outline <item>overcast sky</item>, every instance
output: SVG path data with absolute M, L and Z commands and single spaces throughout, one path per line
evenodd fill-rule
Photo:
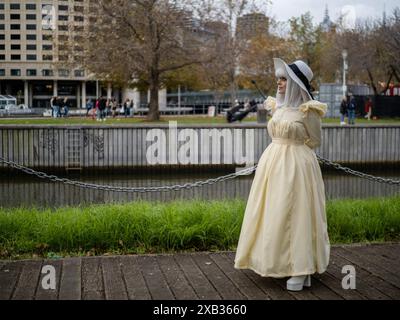
M 298 17 L 309 10 L 314 18 L 314 23 L 320 23 L 323 19 L 326 5 L 328 5 L 329 14 L 332 21 L 335 21 L 343 10 L 349 13 L 350 20 L 359 18 L 363 19 L 368 17 L 377 18 L 381 18 L 385 6 L 388 17 L 390 15 L 395 7 L 400 7 L 400 3 L 399 0 L 386 0 L 382 1 L 378 0 L 361 0 L 357 1 L 341 0 L 292 0 L 272 0 L 272 3 L 267 10 L 267 14 L 274 17 L 279 21 L 285 21 L 294 16 Z

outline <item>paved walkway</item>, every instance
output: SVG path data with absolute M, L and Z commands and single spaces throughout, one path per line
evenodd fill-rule
M 234 252 L 176 254 L 172 255 L 146 255 L 87 257 L 50 260 L 0 261 L 0 299 L 173 299 L 309 299 L 393 299 L 400 300 L 400 243 L 362 246 L 332 246 L 330 264 L 327 272 L 321 275 L 316 274 L 312 278 L 312 287 L 299 292 L 288 292 L 285 288 L 286 279 L 263 278 L 249 270 L 237 270 L 233 268 Z M 344 276 L 341 272 L 344 265 L 354 265 L 356 272 L 356 290 L 344 290 L 341 285 Z M 42 267 L 49 264 L 55 267 L 56 275 L 56 290 L 43 290 L 42 279 L 47 274 L 41 274 Z

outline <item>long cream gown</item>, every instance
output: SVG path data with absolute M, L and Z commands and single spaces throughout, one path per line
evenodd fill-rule
M 250 269 L 262 276 L 279 278 L 325 272 L 329 262 L 330 244 L 327 229 L 325 206 L 325 189 L 320 168 L 313 148 L 319 146 L 321 141 L 321 118 L 326 112 L 327 106 L 315 100 L 311 100 L 295 109 L 286 107 L 275 109 L 275 98 L 268 98 L 266 108 L 272 110 L 273 115 L 267 126 L 272 142 L 264 151 L 259 160 L 248 198 L 236 253 L 234 267 L 238 269 Z

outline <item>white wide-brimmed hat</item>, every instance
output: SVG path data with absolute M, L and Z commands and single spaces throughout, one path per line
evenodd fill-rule
M 285 63 L 282 59 L 278 58 L 273 58 L 275 70 L 282 69 L 288 73 L 292 80 L 296 82 L 309 96 L 311 100 L 315 100 L 311 92 L 311 88 L 310 83 L 313 77 L 313 73 L 309 66 L 305 62 L 298 60 L 289 65 Z

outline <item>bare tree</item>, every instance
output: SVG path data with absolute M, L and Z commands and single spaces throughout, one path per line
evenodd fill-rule
M 168 77 L 168 73 L 195 64 L 209 60 L 207 46 L 211 46 L 215 41 L 209 34 L 193 31 L 202 31 L 201 18 L 206 16 L 206 6 L 195 6 L 188 0 L 100 0 L 92 5 L 91 16 L 85 42 L 85 51 L 82 62 L 86 68 L 104 81 L 115 81 L 133 86 L 147 86 L 150 91 L 150 98 L 148 120 L 154 121 L 159 119 L 158 92 Z M 195 11 L 198 17 L 192 16 Z M 198 15 L 202 8 L 202 16 Z
M 244 87 L 250 88 L 253 87 L 251 80 L 255 80 L 260 88 L 261 89 L 268 94 L 274 94 L 276 87 L 276 80 L 274 71 L 273 58 L 279 57 L 287 61 L 291 61 L 295 58 L 294 51 L 295 48 L 293 43 L 288 39 L 279 36 L 275 29 L 281 27 L 274 20 L 270 20 L 270 28 L 272 32 L 259 34 L 248 41 L 245 49 L 240 57 L 241 74 L 240 75 L 240 84 Z
M 239 75 L 241 71 L 240 66 L 240 57 L 243 53 L 247 45 L 247 39 L 238 36 L 237 27 L 238 29 L 238 20 L 245 14 L 258 13 L 261 9 L 269 4 L 269 0 L 260 1 L 250 0 L 221 0 L 210 1 L 212 4 L 214 21 L 210 22 L 218 35 L 218 44 L 214 49 L 214 53 L 216 60 L 208 64 L 204 64 L 206 71 L 206 76 L 214 90 L 218 89 L 223 90 L 230 89 L 232 105 L 237 96 L 238 84 Z
M 377 27 L 377 31 L 376 36 L 379 41 L 380 46 L 381 54 L 385 63 L 388 67 L 392 75 L 400 82 L 400 67 L 398 62 L 400 59 L 400 8 L 395 8 L 392 14 L 387 21 L 382 21 Z M 387 84 L 391 81 L 388 81 L 387 83 Z
M 369 20 L 365 20 L 358 23 L 354 29 L 343 32 L 338 38 L 338 47 L 348 49 L 349 73 L 349 80 L 355 82 L 360 82 L 369 83 L 373 90 L 375 95 L 382 93 L 378 86 L 379 83 L 389 83 L 393 75 L 387 60 L 387 49 L 382 38 L 382 32 L 377 21 Z M 383 37 L 389 36 L 386 33 Z

